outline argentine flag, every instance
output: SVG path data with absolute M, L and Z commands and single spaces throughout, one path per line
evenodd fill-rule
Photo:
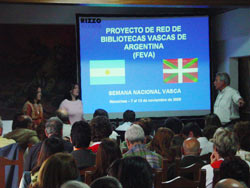
M 97 85 L 116 84 L 125 84 L 125 60 L 90 60 L 90 85 Z

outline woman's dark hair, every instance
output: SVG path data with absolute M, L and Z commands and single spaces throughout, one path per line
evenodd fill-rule
M 172 161 L 174 156 L 173 156 L 171 151 L 170 148 L 171 143 L 172 139 L 174 136 L 174 132 L 168 128 L 160 127 L 157 131 L 153 139 L 149 145 L 149 149 L 152 151 L 154 151 L 159 154 L 165 158 L 170 159 L 168 160 Z
M 108 112 L 106 110 L 102 109 L 96 109 L 93 115 L 93 119 L 94 118 L 98 116 L 104 116 L 108 118 L 109 118 Z
M 32 86 L 28 89 L 28 93 L 27 100 L 32 103 L 34 103 L 35 98 L 36 99 L 38 91 L 39 90 L 37 89 L 42 87 L 38 85 L 39 86 Z M 37 103 L 40 103 L 42 101 L 37 101 Z
M 172 139 L 170 149 L 174 158 L 181 158 L 182 155 L 181 150 L 182 144 L 183 146 L 184 138 L 181 136 L 183 135 L 174 135 L 174 137 Z
M 79 148 L 83 147 L 85 148 L 89 147 L 89 146 L 91 139 L 91 129 L 89 125 L 86 121 L 76 121 L 72 126 L 71 130 L 71 134 L 70 134 L 73 146 L 77 147 L 75 148 Z
M 216 114 L 208 114 L 210 115 L 206 115 L 205 118 L 205 124 L 204 128 L 212 126 L 220 127 L 222 126 L 221 122 L 219 118 Z
M 56 153 L 48 158 L 42 165 L 39 171 L 38 180 L 36 187 L 43 188 L 58 188 L 64 183 L 67 181 L 72 180 L 76 180 L 79 176 L 79 172 L 75 161 L 72 155 L 67 153 Z
M 92 138 L 90 139 L 94 142 L 100 141 L 105 138 L 107 138 L 111 135 L 112 131 L 111 123 L 110 122 L 108 118 L 104 116 L 97 116 L 91 120 L 90 125 L 92 133 L 91 132 Z
M 123 188 L 136 188 L 140 187 L 147 188 L 152 188 L 153 184 L 152 169 L 150 165 L 147 161 L 147 160 L 141 157 L 137 156 L 134 156 L 130 157 L 126 157 L 120 160 L 121 161 L 116 161 L 111 167 L 109 175 L 113 173 L 112 172 L 117 174 L 113 174 L 122 184 Z M 112 168 L 116 168 L 117 169 L 112 171 Z
M 118 159 L 122 158 L 121 150 L 120 149 L 116 142 L 110 139 L 103 139 L 101 143 L 98 148 L 98 150 L 96 156 L 96 171 L 93 177 L 96 178 L 107 175 L 107 171 L 112 162 Z
M 161 127 L 165 127 L 170 129 L 176 134 L 180 134 L 181 131 L 183 127 L 183 122 L 181 121 L 182 120 L 176 117 L 170 117 L 168 118 L 164 121 L 164 125 Z
M 63 140 L 59 138 L 55 137 L 52 137 L 45 139 L 42 144 L 41 149 L 39 153 L 38 159 L 36 165 L 32 170 L 31 173 L 33 174 L 39 170 L 43 162 L 50 156 L 54 154 L 59 152 L 63 152 L 64 150 Z
M 70 101 L 72 101 L 72 97 L 71 92 L 75 87 L 76 85 L 80 86 L 79 85 L 78 83 L 73 83 L 71 84 L 70 84 L 65 94 L 64 98 Z M 79 95 L 78 97 L 77 95 L 76 100 L 79 99 Z
M 243 182 L 247 185 L 248 185 L 249 171 L 249 167 L 247 163 L 239 157 L 237 156 L 232 156 L 230 157 L 226 157 L 222 163 L 220 167 L 220 177 L 221 179 L 230 178 L 234 179 L 238 181 Z
M 24 115 L 24 113 L 22 112 L 18 112 L 14 115 L 12 125 L 12 130 L 15 130 L 17 128 L 17 124 L 19 117 Z

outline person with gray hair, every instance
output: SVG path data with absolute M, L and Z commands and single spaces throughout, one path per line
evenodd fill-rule
M 205 169 L 206 171 L 206 187 L 208 188 L 212 188 L 213 180 L 213 175 L 214 177 L 213 170 L 215 169 L 219 169 L 222 163 L 226 157 L 235 156 L 236 153 L 239 148 L 239 141 L 237 135 L 233 132 L 225 128 L 220 128 L 220 130 L 216 132 L 213 139 L 212 140 L 214 144 L 214 148 L 213 152 L 210 157 L 211 163 L 202 167 L 202 169 Z
M 61 139 L 62 139 L 62 132 L 63 122 L 57 117 L 52 117 L 46 122 L 45 127 L 45 135 L 48 137 L 57 137 Z M 38 155 L 40 151 L 42 144 L 42 142 L 41 142 L 34 145 L 30 148 L 27 156 L 25 160 L 24 161 L 24 170 L 27 171 L 31 171 L 32 169 L 35 165 L 38 158 Z M 73 151 L 73 147 L 71 143 L 67 141 L 63 140 L 64 149 L 65 151 L 70 153 Z
M 12 139 L 3 138 L 2 136 L 3 130 L 3 125 L 2 120 L 0 115 L 0 148 L 4 147 L 8 145 L 16 143 L 16 141 Z
M 231 120 L 239 118 L 239 107 L 242 107 L 245 103 L 238 91 L 229 86 L 230 84 L 230 77 L 227 73 L 223 72 L 220 72 L 216 74 L 216 78 L 214 82 L 215 87 L 218 91 L 219 92 L 216 98 L 216 100 L 214 106 L 214 113 L 218 116 L 221 121 L 223 125 L 231 121 Z
M 140 125 L 135 124 L 131 124 L 133 125 L 129 127 L 125 133 L 125 140 L 127 144 L 129 150 L 123 155 L 123 157 L 134 156 L 139 156 L 144 158 L 148 161 L 152 168 L 161 168 L 162 160 L 162 156 L 161 156 L 158 154 L 147 149 L 145 145 L 145 135 L 143 130 Z
M 66 182 L 59 188 L 91 188 L 86 184 L 76 180 L 71 180 Z
M 122 188 L 122 186 L 118 179 L 114 177 L 110 176 L 105 176 L 103 177 L 97 178 L 96 180 L 91 183 L 90 187 L 93 188 Z

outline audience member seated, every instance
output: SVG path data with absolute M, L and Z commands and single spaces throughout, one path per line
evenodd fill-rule
M 199 126 L 196 122 L 190 122 L 185 125 L 182 130 L 182 134 L 187 138 L 188 137 L 193 137 L 197 138 L 197 139 L 200 143 L 201 152 L 200 154 L 201 156 L 209 153 L 213 152 L 213 143 L 209 142 L 207 138 L 202 136 L 202 134 L 201 130 Z
M 71 129 L 72 127 L 69 121 L 69 118 L 68 113 L 66 109 L 58 109 L 56 112 L 56 117 L 58 117 L 63 123 L 63 131 L 62 135 L 65 140 L 69 140 L 70 138 Z
M 11 144 L 16 143 L 16 141 L 12 139 L 3 138 L 2 136 L 3 130 L 3 125 L 1 117 L 0 118 L 0 148 L 4 147 Z
M 134 111 L 130 110 L 126 110 L 123 114 L 123 123 L 116 128 L 116 131 L 126 131 L 131 125 L 135 120 L 136 119 L 136 115 Z
M 98 116 L 104 116 L 108 118 L 109 120 L 109 116 L 107 111 L 103 109 L 99 109 L 95 110 L 95 111 L 93 115 L 93 119 L 94 118 Z M 110 123 L 112 131 L 111 136 L 110 134 L 109 138 L 112 139 L 116 140 L 118 135 L 119 135 L 118 133 L 113 130 L 117 127 L 115 126 L 111 123 Z
M 216 126 L 218 129 L 218 127 L 222 127 L 222 126 L 221 122 L 219 118 L 216 114 L 208 114 L 210 115 L 206 115 L 205 118 L 205 124 L 204 128 L 207 128 L 212 126 Z
M 38 182 L 31 188 L 55 188 L 59 187 L 64 183 L 70 180 L 76 180 L 79 176 L 79 172 L 75 161 L 72 155 L 67 153 L 57 153 L 48 158 L 42 165 L 38 173 Z
M 240 148 L 237 152 L 236 155 L 241 157 L 241 159 L 246 160 L 248 162 L 248 166 L 250 162 L 250 121 L 246 121 L 246 122 L 241 121 L 241 122 L 236 123 L 234 127 L 234 131 L 238 137 L 239 139 L 240 144 Z
M 99 146 L 96 157 L 96 170 L 93 175 L 93 180 L 100 177 L 105 176 L 107 175 L 107 171 L 110 165 L 116 160 L 122 158 L 122 155 L 119 147 L 116 142 L 110 139 L 106 138 L 105 140 L 104 138 Z
M 153 121 L 149 118 L 142 118 L 138 121 L 134 123 L 140 125 L 143 129 L 145 136 L 145 143 L 147 144 L 153 139 L 152 134 L 152 132 L 154 128 Z
M 248 187 L 249 182 L 249 167 L 246 162 L 239 157 L 237 156 L 233 156 L 231 157 L 225 158 L 220 167 L 220 177 L 221 179 L 230 178 L 234 179 L 238 181 L 244 185 L 246 187 Z
M 24 173 L 22 179 L 20 183 L 19 188 L 27 188 L 30 183 L 33 185 L 37 182 L 38 172 L 44 161 L 49 157 L 54 154 L 59 152 L 63 152 L 64 150 L 63 144 L 63 140 L 59 138 L 55 137 L 51 137 L 44 140 L 42 145 L 41 150 L 39 153 L 38 159 L 36 164 L 34 168 L 33 168 L 31 172 L 29 171 L 24 171 Z
M 62 139 L 62 128 L 63 124 L 61 120 L 59 118 L 55 117 L 52 117 L 46 122 L 45 127 L 45 133 L 47 137 L 57 137 Z M 41 142 L 34 145 L 30 148 L 27 156 L 24 162 L 24 170 L 27 171 L 31 171 L 34 167 L 38 158 L 38 155 L 40 151 L 42 144 L 42 142 Z M 73 148 L 72 144 L 71 143 L 64 140 L 63 139 L 64 151 L 71 152 L 72 152 Z
M 91 188 L 86 184 L 76 180 L 71 180 L 69 181 L 68 181 L 63 184 L 62 184 L 60 188 Z
M 224 128 L 218 128 L 221 130 L 217 130 L 215 134 L 213 139 L 214 147 L 213 152 L 210 157 L 211 163 L 202 167 L 202 169 L 205 169 L 206 171 L 206 186 L 207 188 L 211 188 L 213 183 L 213 178 L 214 174 L 213 173 L 213 169 L 217 169 L 220 168 L 221 164 L 226 157 L 234 156 L 239 147 L 238 137 L 232 132 Z
M 192 138 L 188 138 L 183 142 L 182 151 L 182 155 L 183 155 L 179 163 L 179 167 L 186 167 L 196 163 L 199 163 L 202 167 L 205 163 L 199 158 L 201 152 L 200 145 L 199 141 L 195 138 L 194 137 Z M 175 178 L 177 175 L 175 170 L 176 168 L 176 164 L 173 164 L 173 165 L 169 167 L 169 169 L 167 173 L 167 176 L 168 180 Z M 185 178 L 193 179 L 192 178 L 192 176 L 185 176 Z
M 175 157 L 170 149 L 171 142 L 173 137 L 174 137 L 174 132 L 168 128 L 160 127 L 156 132 L 156 133 L 152 141 L 149 143 L 148 148 L 150 150 L 155 152 L 159 154 L 164 158 L 168 159 L 169 162 L 173 162 Z
M 25 115 L 22 115 L 18 117 L 16 123 L 16 128 L 10 132 L 4 135 L 4 137 L 8 139 L 12 139 L 16 141 L 17 143 L 21 145 L 21 147 L 25 150 L 28 146 L 30 144 L 32 145 L 37 143 L 40 142 L 40 141 L 35 130 L 31 130 L 32 124 L 32 120 L 29 116 Z
M 146 148 L 145 141 L 145 137 L 143 129 L 138 125 L 134 124 L 130 127 L 129 127 L 125 133 L 125 140 L 127 144 L 129 150 L 124 154 L 123 153 L 123 157 L 134 156 L 140 156 L 146 159 L 153 169 L 154 168 L 161 168 L 162 160 L 162 156 L 154 152 L 153 152 Z
M 26 115 L 22 112 L 18 112 L 14 115 L 12 123 L 12 130 L 16 129 L 17 126 L 16 125 L 18 121 L 18 118 L 23 115 Z
M 90 187 L 93 188 L 122 188 L 122 186 L 120 182 L 115 177 L 109 176 L 104 176 L 106 177 L 101 177 L 95 180 L 95 181 L 91 183 Z
M 225 179 L 221 180 L 216 184 L 214 188 L 245 188 L 241 183 L 236 180 L 232 179 Z
M 91 131 L 90 127 L 88 123 L 84 121 L 78 121 L 74 123 L 71 130 L 71 141 L 74 148 L 71 154 L 72 154 L 76 161 L 77 165 L 79 169 L 83 169 L 95 165 L 96 156 L 91 150 L 87 149 L 89 146 L 91 139 Z
M 123 187 L 124 188 L 152 188 L 153 184 L 152 169 L 149 164 L 144 158 L 137 156 L 130 156 L 132 157 L 128 157 L 115 161 L 111 166 L 108 175 L 116 177 L 121 183 Z
M 98 116 L 94 118 L 93 118 L 90 123 L 91 131 L 91 141 L 92 141 L 89 148 L 90 149 L 95 153 L 96 153 L 100 144 L 102 139 L 107 138 L 111 135 L 112 131 L 111 125 L 109 119 L 107 117 L 103 116 Z
M 163 126 L 164 127 L 171 129 L 175 134 L 180 134 L 181 131 L 183 127 L 183 123 L 179 118 L 175 117 L 170 117 L 166 119 Z

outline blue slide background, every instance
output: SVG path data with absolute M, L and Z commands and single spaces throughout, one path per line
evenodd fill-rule
M 209 30 L 208 17 L 187 17 L 165 18 L 107 18 L 101 17 L 101 23 L 81 23 L 79 20 L 80 50 L 80 60 L 82 99 L 85 114 L 93 113 L 95 109 L 100 108 L 106 109 L 109 112 L 123 112 L 127 109 L 131 109 L 138 112 L 151 111 L 206 110 L 210 110 L 210 76 L 209 53 Z M 108 27 L 131 27 L 162 26 L 172 26 L 181 24 L 182 32 L 187 34 L 187 40 L 176 40 L 160 41 L 164 44 L 164 49 L 158 50 L 140 50 L 143 51 L 155 51 L 155 59 L 149 58 L 138 59 L 134 60 L 132 55 L 135 50 L 124 50 L 125 43 L 100 43 L 101 36 L 107 36 L 104 31 Z M 92 60 L 125 60 L 126 84 L 104 85 L 90 85 L 89 61 Z M 163 59 L 176 59 L 178 58 L 198 58 L 198 82 L 193 83 L 167 84 L 163 82 Z M 109 96 L 109 91 L 117 90 L 164 89 L 170 89 L 173 88 L 181 88 L 181 94 L 141 95 L 125 95 Z M 180 97 L 183 99 L 178 102 L 158 102 L 142 103 L 110 104 L 109 100 L 142 99 L 148 99 L 169 98 Z M 172 32 L 167 33 L 153 33 L 156 34 L 172 34 Z M 148 35 L 144 33 L 138 35 Z M 150 43 L 160 43 L 156 41 Z M 137 35 L 135 34 L 126 34 L 129 35 Z

